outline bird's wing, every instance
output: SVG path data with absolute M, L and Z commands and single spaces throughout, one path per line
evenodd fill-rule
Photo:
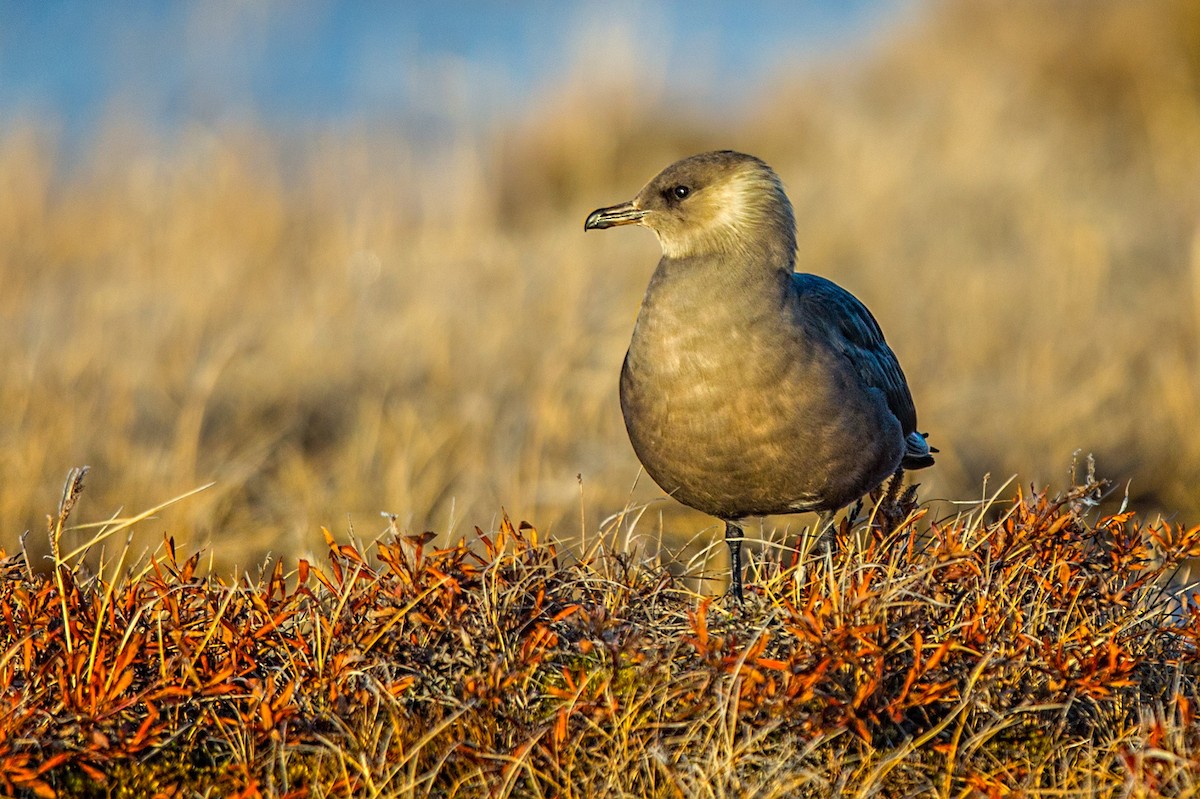
M 812 274 L 794 273 L 793 278 L 799 292 L 802 303 L 812 303 L 819 308 L 818 314 L 827 326 L 831 344 L 853 364 L 864 383 L 881 391 L 885 396 L 888 406 L 900 422 L 906 438 L 915 433 L 917 423 L 915 406 L 903 372 L 895 355 L 886 342 L 877 322 L 865 305 L 849 292 L 827 279 Z

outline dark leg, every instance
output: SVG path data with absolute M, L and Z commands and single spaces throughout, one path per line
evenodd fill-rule
M 742 585 L 741 547 L 744 533 L 740 525 L 733 521 L 725 520 L 725 538 L 729 548 L 730 556 L 731 587 L 735 598 L 739 605 L 744 604 Z

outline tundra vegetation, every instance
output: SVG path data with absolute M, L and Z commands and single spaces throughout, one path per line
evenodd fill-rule
M 661 561 L 625 538 L 636 521 L 619 515 L 578 558 L 506 516 L 491 534 L 478 530 L 447 546 L 393 530 L 368 544 L 326 534 L 323 554 L 227 579 L 204 569 L 200 553 L 182 554 L 170 538 L 142 563 L 117 557 L 89 570 L 82 551 L 55 551 L 52 574 L 34 573 L 22 553 L 0 554 L 0 788 L 19 796 L 719 797 L 936 796 L 1195 796 L 1199 789 L 1200 596 L 1170 589 L 1170 579 L 1186 558 L 1200 556 L 1200 528 L 1145 523 L 1130 511 L 1099 517 L 1093 507 L 1102 487 L 1090 479 L 1066 492 L 1018 491 L 1012 499 L 989 498 L 938 521 L 906 497 L 906 516 L 896 524 L 874 514 L 837 530 L 833 548 L 777 548 L 774 557 L 752 557 L 746 605 L 698 594 Z M 84 483 L 82 473 L 70 480 L 50 532 L 57 541 Z M 93 536 L 93 547 L 119 536 L 129 521 L 113 519 Z

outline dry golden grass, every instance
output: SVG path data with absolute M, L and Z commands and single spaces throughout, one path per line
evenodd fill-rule
M 40 529 L 66 468 L 88 462 L 94 470 L 82 513 L 92 518 L 153 505 L 210 481 L 216 485 L 139 528 L 137 544 L 151 544 L 163 530 L 211 550 L 224 568 L 320 546 L 319 525 L 383 529 L 379 511 L 395 512 L 404 531 L 492 528 L 501 507 L 566 539 L 596 529 L 606 516 L 661 495 L 639 472 L 620 422 L 615 382 L 636 307 L 658 252 L 651 236 L 630 232 L 583 236 L 581 222 L 588 209 L 629 197 L 659 166 L 694 151 L 727 145 L 760 154 L 780 170 L 798 209 L 802 267 L 846 284 L 874 309 L 909 375 L 925 427 L 942 451 L 937 468 L 920 475 L 925 498 L 974 497 L 983 474 L 1059 481 L 1074 449 L 1095 451 L 1103 474 L 1126 482 L 1139 508 L 1198 513 L 1200 368 L 1200 18 L 1190 0 L 1087 3 L 939 3 L 856 62 L 781 75 L 739 122 L 676 111 L 652 66 L 633 63 L 606 84 L 581 67 L 524 122 L 422 148 L 385 131 L 366 129 L 306 135 L 246 127 L 192 127 L 165 141 L 119 118 L 76 160 L 59 155 L 48 125 L 6 126 L 0 138 L 0 376 L 0 530 L 9 547 L 23 530 Z M 641 516 L 642 529 L 685 537 L 716 530 L 711 521 L 663 501 Z

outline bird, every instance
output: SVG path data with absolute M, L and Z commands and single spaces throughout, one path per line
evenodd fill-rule
M 932 466 L 934 449 L 917 429 L 917 413 L 905 375 L 873 315 L 855 295 L 823 276 L 796 271 L 797 241 L 793 209 L 778 175 L 761 159 L 731 149 L 691 155 L 664 168 L 629 201 L 597 209 L 586 217 L 584 231 L 637 224 L 656 233 L 662 254 L 645 292 L 620 374 L 619 397 L 626 428 L 635 453 L 651 478 L 675 500 L 724 521 L 734 599 L 744 604 L 741 553 L 746 518 L 817 511 L 819 537 L 841 509 L 877 489 L 891 476 L 898 487 L 904 471 Z

